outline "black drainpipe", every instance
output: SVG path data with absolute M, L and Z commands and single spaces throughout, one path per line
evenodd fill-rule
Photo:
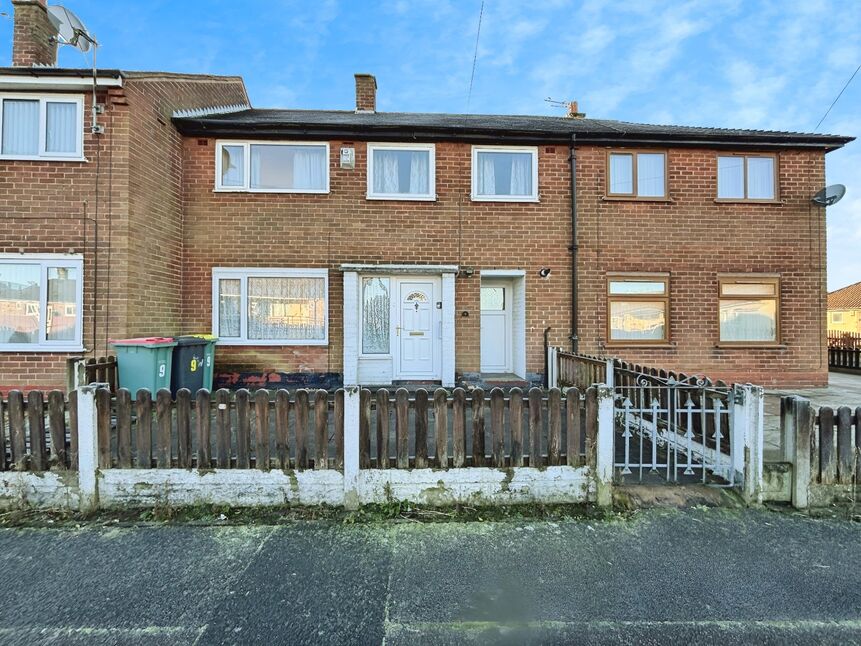
M 572 228 L 570 244 L 572 277 L 571 290 L 571 331 L 570 338 L 573 352 L 577 354 L 579 345 L 578 328 L 578 249 L 577 224 L 577 201 L 576 178 L 576 151 L 575 147 L 576 135 L 572 133 L 569 148 L 569 152 L 571 192 L 571 224 Z

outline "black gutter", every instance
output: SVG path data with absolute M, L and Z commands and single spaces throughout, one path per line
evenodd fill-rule
M 570 248 L 571 256 L 571 333 L 570 338 L 573 352 L 577 354 L 579 345 L 578 328 L 578 251 L 579 247 L 578 243 L 577 228 L 578 223 L 577 216 L 576 162 L 576 135 L 572 133 L 569 148 L 570 175 L 571 197 L 571 244 Z

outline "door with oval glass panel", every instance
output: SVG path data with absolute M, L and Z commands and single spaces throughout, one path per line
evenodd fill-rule
M 439 354 L 440 342 L 438 329 L 440 318 L 437 312 L 437 293 L 439 289 L 435 281 L 403 280 L 399 282 L 399 322 L 396 330 L 397 350 L 395 378 L 406 379 L 439 379 Z
M 482 280 L 480 290 L 480 364 L 482 373 L 511 373 L 513 368 L 512 303 L 512 281 Z

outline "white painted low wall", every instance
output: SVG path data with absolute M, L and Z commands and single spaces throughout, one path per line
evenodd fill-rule
M 98 497 L 100 507 L 165 505 L 181 507 L 202 504 L 227 505 L 237 507 L 299 505 L 344 505 L 344 483 L 342 473 L 333 470 L 279 471 L 264 471 L 249 469 L 199 471 L 182 469 L 106 469 L 101 471 L 98 480 Z
M 0 509 L 11 509 L 31 507 L 36 508 L 61 509 L 75 510 L 80 508 L 80 492 L 77 472 L 73 471 L 37 472 L 3 472 L 0 476 Z
M 359 472 L 359 497 L 361 503 L 381 503 L 390 500 L 404 500 L 432 506 L 444 506 L 458 503 L 483 505 L 527 503 L 531 502 L 552 503 L 577 503 L 595 500 L 595 488 L 591 469 L 586 467 L 554 466 L 540 469 L 524 467 L 505 469 L 482 468 L 389 470 L 363 470 Z

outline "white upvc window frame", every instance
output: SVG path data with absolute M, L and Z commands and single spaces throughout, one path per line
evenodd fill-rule
M 435 182 L 435 144 L 407 143 L 367 143 L 366 199 L 370 200 L 415 201 L 437 201 Z M 428 193 L 424 194 L 394 193 L 375 193 L 373 189 L 374 181 L 373 182 L 374 155 L 377 150 L 392 150 L 429 152 L 429 164 Z
M 473 145 L 471 156 L 471 202 L 502 202 L 535 203 L 540 202 L 540 196 L 538 182 L 538 146 L 488 146 L 484 145 L 478 146 Z M 528 196 L 494 195 L 482 195 L 478 194 L 479 179 L 477 169 L 478 154 L 483 153 L 530 153 L 532 157 L 532 194 Z
M 212 334 L 219 337 L 218 345 L 233 346 L 327 346 L 329 342 L 329 288 L 328 269 L 322 268 L 256 268 L 234 267 L 212 267 Z M 268 278 L 322 278 L 324 282 L 324 339 L 247 339 L 248 315 L 248 303 L 247 282 L 249 277 Z M 219 281 L 224 279 L 240 280 L 240 337 L 221 338 L 219 328 L 219 312 L 220 304 Z
M 31 264 L 40 266 L 39 323 L 39 340 L 35 343 L 0 343 L 0 352 L 83 352 L 83 288 L 84 284 L 83 263 L 83 254 L 8 254 L 0 254 L 0 264 L 10 264 L 14 265 Z M 77 270 L 76 303 L 75 338 L 71 340 L 55 341 L 47 341 L 47 308 L 48 286 L 47 272 L 49 268 L 73 268 Z
M 216 140 L 215 153 L 215 185 L 214 192 L 264 193 L 283 194 L 330 194 L 330 181 L 331 177 L 330 166 L 330 147 L 329 142 L 316 141 L 254 140 Z M 325 168 L 325 189 L 284 189 L 252 188 L 250 184 L 251 158 L 250 152 L 253 145 L 299 146 L 324 148 L 326 161 Z M 224 146 L 243 147 L 243 186 L 225 186 L 221 185 L 222 177 L 222 150 Z
M 82 94 L 33 94 L 0 92 L 0 160 L 45 161 L 71 161 L 76 162 L 87 161 L 83 152 L 84 118 L 84 99 Z M 4 100 L 16 100 L 39 101 L 39 153 L 35 155 L 2 154 L 2 132 Z M 76 150 L 72 153 L 46 152 L 47 108 L 46 104 L 54 102 L 63 103 L 75 103 L 77 108 L 77 131 Z

